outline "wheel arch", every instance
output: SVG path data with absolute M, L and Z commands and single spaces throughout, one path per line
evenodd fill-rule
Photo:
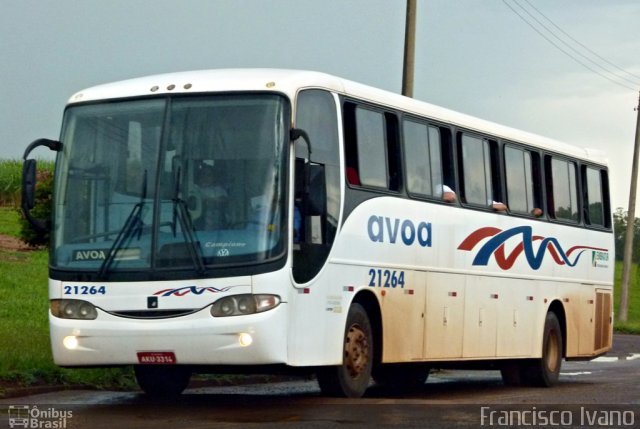
M 369 291 L 365 290 L 359 292 L 354 298 L 352 302 L 360 304 L 365 310 L 368 316 L 372 331 L 374 345 L 374 365 L 381 362 L 383 346 L 383 331 L 382 316 L 379 302 L 377 296 Z
M 564 306 L 560 300 L 554 300 L 549 306 L 547 312 L 548 313 L 550 312 L 555 314 L 560 324 L 562 336 L 563 344 L 562 356 L 566 359 L 567 345 L 567 323 L 566 314 Z

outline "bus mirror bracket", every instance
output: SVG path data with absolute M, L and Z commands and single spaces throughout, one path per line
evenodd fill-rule
M 46 139 L 38 139 L 31 143 L 26 149 L 23 156 L 22 182 L 21 203 L 21 207 L 26 219 L 38 231 L 43 232 L 49 230 L 49 221 L 34 218 L 30 212 L 35 206 L 35 199 L 37 178 L 36 174 L 37 168 L 37 163 L 35 159 L 27 159 L 30 153 L 37 147 L 44 146 L 53 151 L 59 152 L 62 148 L 62 142 Z
M 290 131 L 290 140 L 294 142 L 300 138 L 302 137 L 306 144 L 309 156 L 309 160 L 311 157 L 312 150 L 311 147 L 311 143 L 308 134 L 305 130 L 298 128 L 292 128 Z

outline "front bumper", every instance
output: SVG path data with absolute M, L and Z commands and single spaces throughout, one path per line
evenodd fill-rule
M 49 314 L 52 348 L 55 364 L 62 366 L 104 366 L 138 364 L 138 352 L 171 352 L 175 354 L 177 364 L 198 365 L 255 365 L 287 363 L 286 303 L 281 303 L 278 307 L 266 312 L 243 316 L 213 318 L 210 313 L 210 306 L 187 316 L 163 319 L 133 319 L 114 316 L 99 309 L 97 320 L 74 320 L 57 318 Z M 64 339 L 70 336 L 77 338 L 77 346 L 71 349 L 64 346 Z M 241 345 L 240 337 L 242 333 L 250 335 L 253 341 L 250 345 Z

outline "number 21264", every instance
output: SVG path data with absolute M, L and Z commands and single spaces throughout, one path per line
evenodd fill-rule
M 399 286 L 400 288 L 404 288 L 405 282 L 405 275 L 404 271 L 386 270 L 370 268 L 368 273 L 369 275 L 369 286 L 374 287 L 395 288 Z

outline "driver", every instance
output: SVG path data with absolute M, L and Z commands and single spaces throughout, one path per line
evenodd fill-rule
M 199 229 L 208 230 L 218 229 L 227 225 L 226 202 L 229 194 L 221 184 L 221 176 L 217 170 L 212 165 L 202 162 L 197 166 L 194 176 L 194 181 L 199 190 L 202 203 L 202 213 L 199 219 Z

